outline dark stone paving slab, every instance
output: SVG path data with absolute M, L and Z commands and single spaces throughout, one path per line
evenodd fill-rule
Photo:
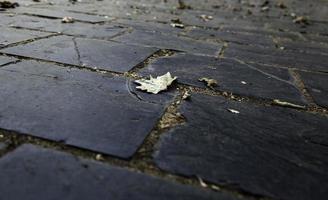
M 77 38 L 66 36 L 61 36 L 57 37 L 53 37 L 45 40 L 41 40 L 24 45 L 8 48 L 1 51 L 3 52 L 18 55 L 37 58 L 47 60 L 68 64 L 92 67 L 109 70 L 117 72 L 127 72 L 157 51 L 159 49 L 148 47 L 143 47 L 132 45 L 122 44 L 114 42 L 79 38 Z
M 256 45 L 258 45 L 268 47 L 275 47 L 275 45 L 271 37 L 269 36 L 244 32 L 230 32 L 215 30 L 206 30 L 198 28 L 194 28 L 189 32 L 186 34 L 189 36 L 198 39 L 208 39 L 221 40 L 229 42 L 233 42 L 241 44 Z
M 221 48 L 223 44 L 219 44 L 203 42 L 173 35 L 169 35 L 152 32 L 136 30 L 129 34 L 125 34 L 113 39 L 120 42 L 150 46 L 157 47 L 163 49 L 167 49 L 183 51 L 199 54 L 211 55 L 216 56 Z
M 19 30 L 11 28 L 0 27 L 1 29 L 0 43 L 0 47 L 1 47 L 14 43 L 21 42 L 26 40 L 33 39 L 40 37 L 43 37 L 51 34 L 47 33 L 46 33 L 35 31 L 23 30 Z
M 186 123 L 173 129 L 162 136 L 157 146 L 157 150 L 154 156 L 155 161 L 161 169 L 187 176 L 198 176 L 208 181 L 220 184 L 225 184 L 254 194 L 263 195 L 274 199 L 303 200 L 312 199 L 325 200 L 328 194 L 328 187 L 326 183 L 328 179 L 327 135 L 328 125 L 327 117 L 279 107 L 265 107 L 241 102 L 229 101 L 221 97 L 214 97 L 197 94 L 193 94 L 190 100 L 183 103 L 180 109 L 181 114 L 186 117 Z M 231 113 L 228 109 L 239 110 L 239 114 Z M 321 139 L 321 143 L 313 142 Z
M 288 72 L 288 70 L 252 64 L 242 64 L 236 61 L 229 59 L 223 59 L 205 56 L 198 56 L 190 54 L 178 54 L 173 56 L 160 58 L 141 71 L 140 74 L 146 76 L 151 75 L 156 76 L 171 72 L 173 76 L 178 76 L 178 82 L 199 87 L 206 87 L 204 83 L 198 80 L 203 77 L 212 78 L 218 81 L 218 86 L 213 88 L 220 91 L 228 91 L 236 94 L 269 99 L 280 99 L 296 103 L 304 104 L 304 101 L 298 89 L 293 85 L 293 81 Z M 247 83 L 242 84 L 243 81 Z
M 9 21 L 9 25 L 16 27 L 34 29 L 45 31 L 55 32 L 59 32 L 70 35 L 80 36 L 84 36 L 89 38 L 104 39 L 106 40 L 126 30 L 122 27 L 114 26 L 106 24 L 101 25 L 97 24 L 91 24 L 75 22 L 73 23 L 62 23 L 60 19 L 50 19 L 30 16 L 26 16 L 18 15 L 20 16 L 15 16 L 13 21 Z
M 270 48 L 263 48 L 234 44 L 230 44 L 226 50 L 223 56 L 230 58 L 236 58 L 245 61 L 249 61 L 253 62 L 279 66 L 303 69 L 314 71 L 319 71 L 328 72 L 328 57 L 325 55 L 305 53 L 286 51 Z
M 42 199 L 46 200 L 65 199 L 115 199 L 120 200 L 141 199 L 145 200 L 160 199 L 201 199 L 232 200 L 229 196 L 175 183 L 171 183 L 164 180 L 124 169 L 102 164 L 96 162 L 83 159 L 78 159 L 71 155 L 56 151 L 42 148 L 30 145 L 24 145 L 8 155 L 0 159 L 0 189 L 2 192 L 0 199 L 23 199 L 27 200 Z
M 2 66 L 9 63 L 16 61 L 17 61 L 17 59 L 10 57 L 0 56 L 0 66 Z
M 171 96 L 162 96 L 161 101 L 157 103 L 160 97 L 152 98 L 148 96 L 142 100 L 136 97 L 139 93 L 130 91 L 127 84 L 128 80 L 124 78 L 67 68 L 50 64 L 28 61 L 0 68 L 0 106 L 0 127 L 4 129 L 57 141 L 61 141 L 67 144 L 124 158 L 132 156 L 144 139 L 156 124 L 164 109 L 170 100 Z
M 315 102 L 320 106 L 328 108 L 328 87 L 327 83 L 328 79 L 328 75 L 326 74 L 313 73 L 305 72 L 299 72 L 301 75 L 301 77 L 305 84 L 305 86 L 307 90 L 314 99 Z
M 76 20 L 93 23 L 105 22 L 106 21 L 112 20 L 112 18 L 106 18 L 103 16 L 91 15 L 80 13 L 71 12 L 64 10 L 68 7 L 65 6 L 61 7 L 49 7 L 48 5 L 48 8 L 43 8 L 23 7 L 19 7 L 15 9 L 15 13 L 26 14 L 35 15 L 43 17 L 54 18 L 63 19 L 61 18 L 67 17 L 71 17 L 75 19 Z
M 293 51 L 309 53 L 316 54 L 322 54 L 327 56 L 328 54 L 328 45 L 319 43 L 317 42 L 312 42 L 306 41 L 308 42 L 298 41 L 293 41 L 286 39 L 279 38 L 277 40 L 280 47 L 282 47 L 286 48 L 284 49 L 289 51 L 289 50 Z

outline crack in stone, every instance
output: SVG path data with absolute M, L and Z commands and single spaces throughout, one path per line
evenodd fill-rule
M 294 86 L 292 87 L 296 87 L 292 82 L 284 80 L 274 75 L 261 70 L 241 60 L 234 58 L 232 59 L 235 60 L 241 64 L 243 64 L 252 69 L 261 73 L 274 79 L 285 83 Z
M 84 65 L 82 61 L 81 62 L 81 57 L 80 52 L 78 48 L 77 43 L 75 37 L 72 38 L 72 39 L 74 46 L 74 48 L 77 54 L 79 65 L 82 66 Z

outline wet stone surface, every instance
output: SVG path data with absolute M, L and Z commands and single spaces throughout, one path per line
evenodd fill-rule
M 0 56 L 0 66 L 2 66 L 9 63 L 16 61 L 17 61 L 17 59 L 10 57 Z
M 328 87 L 327 82 L 328 78 L 327 74 L 319 73 L 299 72 L 301 74 L 301 78 L 304 82 L 305 83 L 305 87 L 314 99 L 315 102 L 319 105 L 323 107 L 328 108 Z
M 0 181 L 1 199 L 24 199 L 28 200 L 39 199 L 55 200 L 56 199 L 108 199 L 127 200 L 132 198 L 148 200 L 155 199 L 194 199 L 209 200 L 211 199 L 230 200 L 234 199 L 224 195 L 174 183 L 170 183 L 161 179 L 123 169 L 118 168 L 83 159 L 78 159 L 71 155 L 64 153 L 31 145 L 24 145 L 6 156 L 0 159 Z
M 18 16 L 13 17 L 8 20 L 7 24 L 14 27 L 33 29 L 52 32 L 59 32 L 64 34 L 71 35 L 86 37 L 91 38 L 108 40 L 116 35 L 126 31 L 126 28 L 110 25 L 104 25 L 83 23 L 79 22 L 69 23 L 62 23 L 60 19 L 50 19 L 37 17 L 29 16 L 18 15 Z
M 316 71 L 328 72 L 328 58 L 326 55 L 322 55 L 313 53 L 303 53 L 287 51 L 277 49 L 273 49 L 254 47 L 240 45 L 234 44 L 230 44 L 225 52 L 224 56 L 230 58 L 236 58 L 245 61 L 274 65 L 285 67 L 301 69 Z
M 127 72 L 157 51 L 158 49 L 151 47 L 143 47 L 132 45 L 122 44 L 114 42 L 79 38 L 77 38 L 66 36 L 60 36 L 56 37 L 53 37 L 46 40 L 41 40 L 24 45 L 8 48 L 1 51 L 3 52 L 23 56 L 36 58 L 53 61 L 61 63 L 76 65 L 108 70 L 118 72 Z
M 276 199 L 325 199 L 328 189 L 326 184 L 321 184 L 328 180 L 327 137 L 328 121 L 327 117 L 306 113 L 284 108 L 256 106 L 251 104 L 229 101 L 221 97 L 214 97 L 203 95 L 193 94 L 190 100 L 183 103 L 180 110 L 181 114 L 187 119 L 186 123 L 173 129 L 162 136 L 157 146 L 157 150 L 154 157 L 156 163 L 161 169 L 191 177 L 198 176 L 210 182 L 227 185 L 228 187 L 237 188 L 250 193 L 266 196 Z M 239 111 L 239 115 L 228 110 L 233 109 Z
M 178 76 L 178 82 L 194 86 L 206 88 L 206 84 L 198 80 L 204 77 L 214 79 L 218 82 L 217 86 L 214 86 L 214 89 L 220 91 L 228 91 L 239 95 L 257 97 L 268 99 L 280 99 L 296 103 L 303 104 L 305 103 L 301 94 L 297 88 L 293 84 L 293 80 L 286 69 L 273 68 L 256 64 L 245 64 L 229 59 L 224 59 L 204 56 L 200 56 L 189 54 L 179 54 L 169 57 L 161 58 L 152 63 L 145 69 L 141 70 L 140 74 L 145 76 L 150 74 L 153 75 L 161 75 L 170 71 L 174 76 Z
M 45 33 L 36 31 L 24 30 L 19 30 L 10 28 L 0 27 L 1 28 L 0 47 L 0 48 L 10 44 L 16 43 L 28 40 L 34 39 L 39 37 L 43 37 L 51 34 L 47 33 Z
M 174 50 L 183 51 L 199 54 L 210 55 L 214 56 L 218 55 L 219 51 L 223 44 L 216 44 L 194 40 L 188 38 L 178 37 L 173 35 L 169 35 L 152 32 L 146 31 L 141 31 L 137 30 L 132 32 L 133 33 L 123 35 L 113 39 L 120 42 L 136 44 L 147 46 L 157 47 L 157 48 Z
M 127 84 L 128 80 L 123 78 L 66 68 L 44 63 L 30 62 L 25 61 L 14 65 L 10 65 L 0 68 L 0 96 L 1 112 L 0 124 L 1 128 L 57 141 L 61 141 L 67 144 L 125 158 L 131 157 L 151 130 L 164 110 L 164 104 L 170 102 L 170 96 L 162 96 L 161 103 L 157 103 L 160 97 L 152 99 L 150 97 L 141 100 L 129 90 Z

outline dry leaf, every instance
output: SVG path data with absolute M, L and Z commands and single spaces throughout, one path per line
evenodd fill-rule
M 290 107 L 304 109 L 305 107 L 306 106 L 297 105 L 292 103 L 281 101 L 277 99 L 273 100 L 273 103 L 281 106 Z
M 200 78 L 199 81 L 206 82 L 207 86 L 212 88 L 213 87 L 217 85 L 218 84 L 216 80 L 214 79 L 212 79 L 204 77 L 202 78 Z
M 74 23 L 74 19 L 71 17 L 65 17 L 62 19 L 62 23 Z
M 134 81 L 139 84 L 141 85 L 136 87 L 136 88 L 142 90 L 144 90 L 149 93 L 157 94 L 161 91 L 166 90 L 168 86 L 170 86 L 173 82 L 173 81 L 177 79 L 177 77 L 172 77 L 170 73 L 171 72 L 169 72 L 165 74 L 156 78 L 153 78 L 151 75 L 149 80 L 143 79 Z

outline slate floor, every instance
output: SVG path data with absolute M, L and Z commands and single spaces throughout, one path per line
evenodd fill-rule
M 197 0 L 63 0 L 15 0 L 20 6 L 8 8 L 0 0 L 0 200 L 23 199 L 123 199 L 147 199 L 290 200 L 325 200 L 328 195 L 328 66 L 328 2 L 323 0 L 308 1 L 288 0 L 275 1 L 271 0 L 209 0 L 201 2 Z M 168 72 L 179 78 L 167 91 L 154 95 L 136 89 L 135 79 L 162 75 Z M 216 80 L 218 84 L 211 86 L 199 81 L 202 77 Z M 73 23 L 62 23 L 63 17 L 73 17 Z

